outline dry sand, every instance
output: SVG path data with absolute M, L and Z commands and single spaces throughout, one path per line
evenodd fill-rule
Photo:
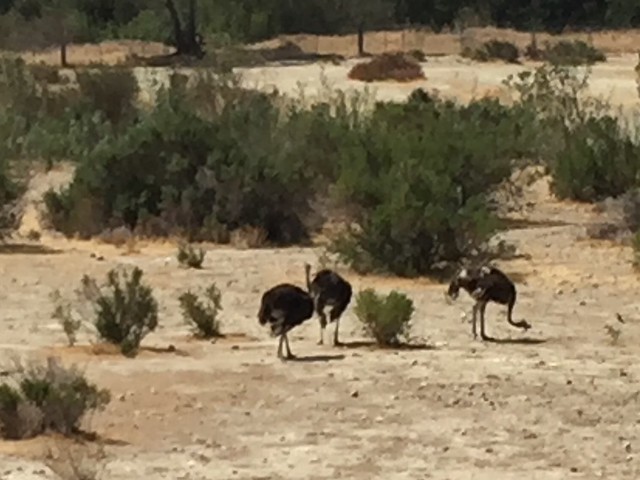
M 209 245 L 203 271 L 179 269 L 172 244 L 139 243 L 135 254 L 100 243 L 65 240 L 40 228 L 36 204 L 46 187 L 63 183 L 70 173 L 64 170 L 34 177 L 22 231 L 43 230 L 41 243 L 0 249 L 1 359 L 54 355 L 86 367 L 89 378 L 112 390 L 114 401 L 85 425 L 103 438 L 105 460 L 93 462 L 90 449 L 53 436 L 22 442 L 0 442 L 0 478 L 15 480 L 56 478 L 43 461 L 50 450 L 71 452 L 76 461 L 85 457 L 109 479 L 419 479 L 640 479 L 640 413 L 638 407 L 640 318 L 639 281 L 631 266 L 630 248 L 582 239 L 586 225 L 598 219 L 588 206 L 554 201 L 544 178 L 526 188 L 523 199 L 533 205 L 520 226 L 500 235 L 517 246 L 521 257 L 498 264 L 518 281 L 519 296 L 515 317 L 527 319 L 534 326 L 526 335 L 508 326 L 502 307 L 488 307 L 487 333 L 503 340 L 498 344 L 473 341 L 461 314 L 470 312 L 471 300 L 464 294 L 452 306 L 443 301 L 445 286 L 432 281 L 358 276 L 342 269 L 356 289 L 373 287 L 382 292 L 399 289 L 415 300 L 414 334 L 430 348 L 398 351 L 378 351 L 365 343 L 351 306 L 340 325 L 345 347 L 317 346 L 318 324 L 314 319 L 294 331 L 290 345 L 301 361 L 281 364 L 275 357 L 277 343 L 258 325 L 256 314 L 261 292 L 278 281 L 303 282 L 303 262 L 316 263 L 320 249 L 237 250 Z M 92 353 L 85 335 L 77 348 L 66 348 L 63 332 L 51 317 L 50 292 L 56 287 L 70 293 L 84 273 L 100 277 L 111 268 L 122 264 L 142 267 L 161 304 L 161 327 L 143 341 L 146 348 L 136 360 Z M 203 288 L 213 280 L 223 289 L 223 331 L 234 335 L 214 343 L 194 341 L 182 321 L 176 297 L 187 288 Z M 630 107 L 638 98 L 630 93 L 633 71 L 628 60 L 600 67 L 602 88 L 624 88 L 619 98 Z M 469 84 L 472 72 L 481 84 L 513 70 L 500 64 L 480 67 L 458 63 L 456 76 L 461 84 L 452 87 L 463 96 L 472 94 Z M 437 61 L 430 64 L 427 82 L 451 83 L 451 73 L 439 73 Z M 296 66 L 263 81 L 291 82 Z M 622 330 L 616 345 L 606 333 L 605 324 Z M 621 314 L 626 324 L 617 323 L 615 313 Z M 176 352 L 162 352 L 171 344 Z

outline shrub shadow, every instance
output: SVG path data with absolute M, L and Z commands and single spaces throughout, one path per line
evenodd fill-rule
M 0 243 L 0 255 L 23 254 L 43 255 L 58 254 L 63 253 L 63 250 L 56 249 L 39 244 L 13 243 Z

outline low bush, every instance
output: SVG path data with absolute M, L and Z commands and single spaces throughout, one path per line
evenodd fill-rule
M 68 368 L 60 365 L 56 359 L 50 357 L 44 365 L 35 364 L 28 367 L 20 367 L 14 375 L 0 385 L 0 433 L 3 439 L 19 439 L 30 438 L 48 431 L 69 435 L 79 432 L 81 420 L 87 413 L 104 408 L 110 402 L 110 395 L 107 390 L 99 388 L 87 380 L 82 372 L 75 367 Z
M 2 156 L 0 150 L 0 240 L 6 236 L 11 229 L 15 227 L 17 219 L 14 210 L 15 204 L 23 190 L 23 185 L 15 180 L 8 162 Z
M 599 50 L 583 41 L 579 40 L 569 41 L 563 40 L 551 45 L 547 44 L 542 54 L 542 58 L 546 61 L 554 65 L 574 66 L 583 65 L 592 65 L 596 63 L 606 61 L 606 55 Z
M 517 46 L 510 42 L 495 40 L 491 40 L 484 43 L 479 47 L 465 47 L 462 52 L 462 56 L 481 62 L 487 62 L 496 60 L 500 60 L 509 63 L 518 63 L 520 54 Z
M 207 339 L 221 336 L 218 316 L 222 308 L 221 300 L 222 294 L 214 282 L 207 289 L 204 294 L 204 302 L 197 295 L 189 291 L 185 292 L 179 297 L 179 301 L 183 317 L 186 323 L 192 326 L 196 336 Z
M 385 296 L 377 293 L 372 289 L 366 289 L 357 293 L 354 312 L 366 331 L 380 346 L 387 347 L 399 346 L 403 340 L 408 341 L 411 328 L 411 319 L 414 312 L 414 308 L 412 300 L 402 293 L 394 291 Z
M 632 265 L 636 271 L 640 271 L 640 231 L 636 231 L 632 238 L 633 260 Z
M 86 298 L 93 306 L 95 315 L 94 324 L 100 339 L 119 346 L 124 356 L 135 356 L 144 337 L 149 333 L 155 330 L 158 324 L 158 304 L 153 295 L 152 288 L 142 283 L 143 271 L 136 266 L 130 273 L 125 270 L 112 269 L 108 272 L 106 282 L 100 287 L 93 278 L 86 275 L 82 277 L 82 289 Z
M 357 64 L 352 68 L 348 74 L 348 78 L 367 82 L 380 81 L 388 81 L 407 82 L 422 79 L 424 78 L 424 73 L 419 63 L 411 56 L 406 55 L 402 53 L 386 53 L 375 57 L 368 61 Z
M 203 264 L 206 253 L 202 248 L 196 248 L 189 244 L 181 244 L 178 249 L 178 252 L 176 257 L 179 264 L 186 267 L 191 268 L 198 269 L 202 268 L 202 264 Z
M 51 299 L 54 305 L 54 309 L 52 315 L 53 318 L 58 321 L 64 332 L 67 338 L 68 346 L 73 347 L 77 340 L 77 333 L 81 327 L 82 323 L 80 319 L 75 316 L 71 302 L 64 299 L 59 290 L 54 290 L 51 295 Z

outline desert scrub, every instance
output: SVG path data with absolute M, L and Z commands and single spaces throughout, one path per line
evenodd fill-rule
M 633 260 L 632 264 L 634 269 L 638 272 L 640 272 L 640 230 L 635 232 L 632 238 L 631 243 L 633 251 Z
M 596 63 L 606 61 L 606 55 L 601 51 L 581 40 L 567 41 L 562 40 L 551 46 L 547 44 L 545 48 L 542 52 L 542 58 L 546 61 L 554 65 L 576 66 L 581 65 L 592 65 Z
M 412 55 L 407 55 L 403 53 L 384 53 L 368 61 L 355 65 L 349 72 L 348 77 L 353 80 L 358 80 L 367 82 L 387 80 L 401 82 L 406 82 L 425 78 L 424 74 L 418 60 Z
M 399 346 L 402 341 L 408 341 L 411 328 L 411 320 L 414 310 L 413 301 L 404 294 L 394 291 L 385 296 L 377 293 L 372 289 L 365 289 L 356 295 L 355 313 L 368 335 L 375 339 L 376 343 L 380 346 L 387 347 Z
M 518 63 L 520 53 L 516 45 L 510 42 L 495 40 L 491 40 L 486 42 L 479 47 L 467 47 L 463 49 L 462 56 L 481 62 L 487 62 L 497 60 L 501 60 L 508 63 Z
M 61 295 L 60 291 L 56 289 L 51 293 L 50 297 L 54 307 L 52 317 L 59 322 L 67 338 L 68 346 L 73 347 L 77 341 L 77 333 L 81 327 L 82 323 L 79 318 L 75 318 L 74 311 L 71 302 L 67 300 Z
M 82 288 L 87 299 L 91 302 L 95 314 L 94 322 L 99 338 L 104 341 L 118 345 L 125 356 L 136 356 L 142 340 L 147 334 L 155 330 L 158 324 L 158 305 L 151 288 L 142 282 L 143 272 L 140 268 L 134 267 L 132 271 L 113 269 L 108 272 L 106 282 L 100 287 L 93 278 L 86 275 L 82 277 Z
M 2 438 L 13 439 L 31 438 L 48 431 L 69 435 L 79 432 L 81 420 L 87 413 L 104 408 L 110 401 L 109 390 L 101 389 L 87 380 L 83 373 L 74 366 L 68 368 L 62 365 L 54 358 L 48 358 L 45 364 L 35 364 L 25 367 L 19 365 L 14 374 L 0 385 L 0 431 Z
M 192 327 L 195 336 L 207 339 L 221 336 L 219 320 L 219 313 L 222 309 L 221 299 L 223 295 L 214 282 L 206 290 L 202 300 L 195 294 L 190 291 L 186 292 L 179 296 L 179 301 L 183 317 L 186 323 Z
M 198 269 L 202 268 L 202 264 L 203 264 L 206 253 L 202 248 L 197 248 L 189 244 L 182 244 L 178 246 L 178 251 L 176 256 L 178 263 L 182 266 L 190 268 Z

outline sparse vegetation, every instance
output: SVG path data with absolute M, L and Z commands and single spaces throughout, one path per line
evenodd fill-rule
M 113 269 L 108 272 L 106 282 L 100 287 L 93 278 L 86 275 L 82 278 L 82 288 L 86 299 L 90 301 L 93 306 L 95 315 L 94 323 L 100 339 L 119 346 L 124 356 L 136 356 L 142 340 L 147 334 L 155 330 L 158 324 L 158 304 L 153 295 L 152 289 L 142 282 L 143 271 L 136 266 L 131 272 L 121 269 Z
M 513 43 L 499 40 L 490 40 L 477 47 L 467 47 L 463 49 L 461 53 L 463 57 L 466 57 L 479 62 L 486 62 L 500 60 L 509 63 L 518 63 L 520 54 L 518 48 Z
M 178 250 L 178 252 L 176 257 L 179 264 L 186 267 L 191 268 L 198 269 L 202 268 L 206 253 L 202 248 L 196 247 L 189 244 L 180 244 Z
M 50 296 L 54 306 L 52 317 L 59 322 L 67 338 L 68 346 L 73 347 L 77 341 L 77 333 L 82 326 L 82 322 L 79 318 L 75 318 L 74 311 L 70 301 L 64 299 L 59 290 L 55 289 Z
M 4 439 L 21 439 L 34 437 L 47 431 L 68 435 L 79 433 L 80 422 L 87 413 L 104 408 L 111 401 L 108 390 L 100 389 L 85 378 L 84 374 L 75 367 L 66 368 L 54 358 L 49 358 L 45 365 L 33 364 L 27 367 L 18 366 L 16 373 L 9 379 L 0 384 L 0 433 Z
M 349 79 L 368 82 L 379 81 L 387 81 L 406 82 L 423 79 L 424 75 L 422 68 L 416 59 L 411 55 L 407 55 L 403 53 L 384 53 L 369 60 L 358 64 L 353 67 L 348 74 Z
M 392 347 L 400 345 L 403 340 L 407 342 L 411 328 L 411 320 L 414 310 L 413 301 L 404 294 L 394 291 L 385 296 L 377 293 L 372 289 L 365 289 L 357 294 L 354 311 L 357 317 L 362 323 L 367 334 L 374 338 L 377 344 L 384 347 Z
M 591 65 L 600 62 L 606 62 L 606 55 L 594 47 L 581 40 L 568 41 L 563 40 L 551 45 L 547 45 L 542 52 L 542 59 L 554 65 L 574 66 L 583 65 Z
M 205 290 L 203 301 L 195 294 L 190 291 L 183 293 L 179 298 L 180 305 L 185 322 L 193 327 L 195 335 L 201 338 L 208 339 L 221 336 L 219 320 L 219 314 L 222 309 L 221 299 L 223 295 L 214 282 Z
M 622 331 L 621 329 L 609 324 L 607 324 L 604 328 L 610 340 L 610 344 L 614 345 L 618 344 Z
M 632 238 L 633 260 L 633 266 L 636 271 L 640 271 L 640 231 L 636 231 Z

